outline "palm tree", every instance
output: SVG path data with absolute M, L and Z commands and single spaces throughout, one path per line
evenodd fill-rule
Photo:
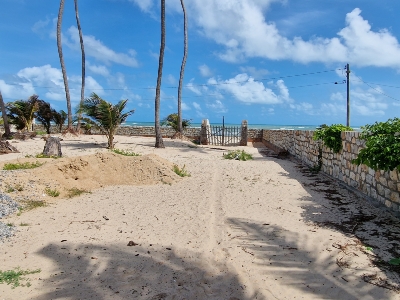
M 155 107 L 155 131 L 156 137 L 155 148 L 165 148 L 163 141 L 161 132 L 160 119 L 160 92 L 162 76 L 163 60 L 164 56 L 165 42 L 165 0 L 161 0 L 161 40 L 159 60 L 158 73 L 156 90 Z
M 181 125 L 183 129 L 184 129 L 190 126 L 191 124 L 191 120 L 189 119 L 183 119 L 179 124 L 179 118 L 177 113 L 174 113 L 169 115 L 161 121 L 161 125 L 163 126 L 165 125 L 170 127 L 174 129 L 176 131 L 174 132 L 179 132 L 179 125 Z
M 52 110 L 53 116 L 53 120 L 55 123 L 59 128 L 59 132 L 61 133 L 62 131 L 62 127 L 64 124 L 67 118 L 67 113 L 65 111 L 61 110 L 58 112 L 54 110 Z
M 5 131 L 4 135 L 6 138 L 10 136 L 11 134 L 10 126 L 9 125 L 7 116 L 6 111 L 5 105 L 3 99 L 1 91 L 0 92 L 0 106 L 2 114 L 3 123 L 4 127 L 4 131 Z
M 38 109 L 36 117 L 38 121 L 42 123 L 46 130 L 47 134 L 50 134 L 51 122 L 54 118 L 53 114 L 54 112 L 49 103 L 42 100 L 38 100 Z
M 91 124 L 99 129 L 102 133 L 106 135 L 108 140 L 108 148 L 113 150 L 114 146 L 113 142 L 115 133 L 117 129 L 122 123 L 126 121 L 127 117 L 134 113 L 134 109 L 127 112 L 123 112 L 126 106 L 128 100 L 122 100 L 114 105 L 104 100 L 94 93 L 92 93 L 90 97 L 85 100 L 82 106 L 82 112 L 89 118 L 83 118 L 87 123 Z
M 84 102 L 84 98 L 85 80 L 85 53 L 83 40 L 83 36 L 80 23 L 78 8 L 78 0 L 74 0 L 75 7 L 75 11 L 77 26 L 79 34 L 82 57 L 82 76 L 81 95 L 80 106 L 82 106 Z M 77 131 L 79 132 L 80 131 L 81 121 L 81 114 L 79 111 L 78 116 Z
M 72 114 L 70 96 L 68 82 L 65 65 L 62 50 L 61 29 L 63 13 L 64 9 L 64 0 L 60 0 L 60 4 L 57 23 L 57 44 L 59 56 L 61 67 L 64 83 L 66 96 L 67 107 L 68 117 L 68 124 L 67 131 L 72 132 L 74 132 L 72 126 Z
M 179 126 L 178 131 L 182 136 L 183 134 L 183 127 L 182 122 L 183 122 L 182 118 L 181 101 L 182 85 L 183 83 L 184 71 L 186 63 L 188 50 L 188 43 L 187 22 L 187 18 L 186 11 L 184 3 L 184 0 L 180 0 L 183 12 L 184 18 L 184 54 L 181 66 L 180 75 L 180 77 L 178 89 L 178 124 Z
M 17 130 L 22 130 L 24 129 L 28 131 L 33 129 L 32 128 L 33 121 L 36 116 L 36 112 L 39 106 L 39 100 L 37 95 L 33 95 L 27 100 L 18 100 L 13 102 L 7 103 L 6 107 L 9 112 L 7 116 L 11 124 L 15 125 Z

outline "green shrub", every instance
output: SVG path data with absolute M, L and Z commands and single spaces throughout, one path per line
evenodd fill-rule
M 21 276 L 31 274 L 40 273 L 41 271 L 40 269 L 34 270 L 33 271 L 29 270 L 22 270 L 19 268 L 17 268 L 13 270 L 1 271 L 0 269 L 0 284 L 5 283 L 9 285 L 12 285 L 12 288 L 15 288 L 19 286 L 30 286 L 30 285 L 29 281 L 26 285 L 22 284 L 21 284 L 20 280 L 27 280 Z
M 174 165 L 173 170 L 175 173 L 181 177 L 189 177 L 192 175 L 186 170 L 185 169 L 185 165 L 180 169 L 178 165 Z
M 69 189 L 68 192 L 68 197 L 70 198 L 81 195 L 81 194 L 85 193 L 89 193 L 91 192 L 83 189 L 79 189 L 74 187 L 74 188 Z
M 233 151 L 229 151 L 227 154 L 223 154 L 223 157 L 226 159 L 245 161 L 253 159 L 252 155 L 248 153 L 247 153 L 243 150 L 231 150 Z
M 112 149 L 111 151 L 118 154 L 126 156 L 140 156 L 140 154 L 133 152 L 128 151 L 119 149 Z
M 39 167 L 44 164 L 38 162 L 33 163 L 29 162 L 21 163 L 9 163 L 4 165 L 3 170 L 10 170 L 27 169 L 31 169 Z
M 333 150 L 334 153 L 338 153 L 342 150 L 342 145 L 341 132 L 346 131 L 350 131 L 354 130 L 350 127 L 340 124 L 334 124 L 330 126 L 324 124 L 314 132 L 313 139 L 316 140 L 322 140 L 324 145 L 329 148 Z
M 46 188 L 45 191 L 46 194 L 52 197 L 57 197 L 61 194 L 60 193 L 59 191 L 55 189 L 53 190 L 49 188 Z
M 365 140 L 365 144 L 366 148 L 361 149 L 357 158 L 352 161 L 356 165 L 364 164 L 375 170 L 383 170 L 387 171 L 397 169 L 400 171 L 400 118 L 393 118 L 395 119 L 390 119 L 386 122 L 377 122 L 372 125 L 367 125 L 362 127 L 363 130 L 359 138 Z
M 55 159 L 60 158 L 56 155 L 54 155 L 50 156 L 43 153 L 39 153 L 41 154 L 36 154 L 35 157 L 38 158 L 51 158 Z

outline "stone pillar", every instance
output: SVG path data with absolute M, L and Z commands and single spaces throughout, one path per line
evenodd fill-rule
M 247 146 L 248 136 L 248 124 L 247 120 L 243 120 L 241 124 L 241 133 L 240 146 Z
M 207 119 L 203 119 L 205 120 L 202 120 L 200 136 L 200 144 L 203 145 L 208 145 L 208 132 L 210 131 L 210 127 L 209 120 Z

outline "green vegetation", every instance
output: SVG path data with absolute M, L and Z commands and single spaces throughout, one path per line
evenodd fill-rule
M 53 155 L 51 156 L 41 153 L 37 154 L 34 156 L 37 158 L 50 158 L 57 159 L 60 158 L 56 155 Z
M 60 194 L 60 192 L 58 190 L 54 189 L 55 190 L 48 188 L 47 189 L 46 187 L 45 192 L 48 196 L 54 197 L 58 197 Z
M 35 131 L 36 135 L 44 135 L 49 134 L 45 131 L 37 130 Z
M 31 169 L 39 167 L 44 164 L 38 162 L 32 163 L 33 162 L 17 163 L 9 163 L 4 165 L 3 170 L 10 170 L 27 169 Z
M 89 193 L 91 192 L 83 189 L 79 189 L 74 187 L 74 188 L 69 189 L 68 192 L 68 197 L 70 198 L 81 195 L 81 194 L 85 193 Z
M 341 151 L 342 147 L 342 143 L 341 132 L 346 131 L 350 131 L 354 130 L 350 127 L 340 124 L 334 124 L 330 126 L 323 124 L 314 133 L 313 139 L 316 140 L 322 140 L 323 144 L 327 147 L 333 150 L 334 153 L 338 153 Z
M 394 118 L 384 122 L 377 122 L 372 125 L 367 125 L 362 128 L 363 130 L 359 138 L 365 140 L 365 148 L 361 149 L 357 158 L 352 161 L 356 165 L 364 164 L 375 170 L 383 170 L 387 171 L 397 169 L 400 171 L 400 118 Z
M 126 106 L 128 100 L 122 100 L 114 105 L 104 100 L 94 93 L 92 93 L 90 97 L 85 100 L 81 107 L 81 111 L 87 116 L 82 120 L 87 123 L 99 129 L 102 133 L 106 135 L 108 140 L 108 148 L 112 150 L 114 147 L 114 136 L 117 129 L 130 115 L 134 113 L 134 109 L 127 112 L 123 112 Z
M 181 168 L 180 169 L 178 165 L 174 165 L 173 170 L 175 173 L 181 177 L 189 177 L 192 175 L 186 170 L 185 169 L 185 165 Z
M 31 200 L 27 201 L 24 201 L 23 204 L 23 209 L 27 210 L 31 210 L 39 207 L 43 207 L 47 205 L 46 204 L 44 201 L 38 200 Z
M 40 269 L 34 270 L 22 270 L 19 268 L 17 268 L 13 270 L 1 271 L 0 269 L 0 284 L 5 283 L 9 285 L 12 285 L 12 288 L 15 288 L 19 286 L 30 286 L 30 285 L 29 281 L 27 284 L 23 284 L 19 281 L 26 280 L 28 280 L 21 276 L 23 276 L 31 274 L 40 273 L 41 271 Z
M 395 259 L 391 259 L 389 262 L 389 264 L 397 266 L 400 266 L 400 258 L 393 258 Z
M 247 153 L 243 150 L 231 150 L 233 151 L 229 151 L 227 154 L 223 154 L 223 157 L 226 159 L 236 160 L 245 161 L 253 159 L 252 155 L 248 153 Z
M 177 113 L 174 113 L 169 115 L 160 122 L 161 126 L 167 126 L 172 127 L 177 133 L 179 130 L 179 117 Z M 182 119 L 182 128 L 184 129 L 191 126 L 191 120 L 189 119 Z
M 140 156 L 140 154 L 134 152 L 118 149 L 114 148 L 116 149 L 112 149 L 111 151 L 117 154 L 123 155 L 126 156 Z
M 23 223 L 21 222 L 19 226 L 29 226 L 29 223 Z
M 39 108 L 39 100 L 37 95 L 33 95 L 27 100 L 15 100 L 17 101 L 7 103 L 6 106 L 7 112 L 8 110 L 7 116 L 10 123 L 11 124 L 15 125 L 17 130 L 23 130 L 23 129 L 28 131 L 32 130 L 32 124 L 37 112 Z

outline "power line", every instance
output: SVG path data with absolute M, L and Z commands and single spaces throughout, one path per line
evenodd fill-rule
M 376 91 L 381 94 L 387 97 L 397 101 L 400 101 L 400 100 L 393 97 L 389 95 L 388 95 L 380 90 L 377 89 L 372 86 L 366 82 L 365 82 L 358 76 L 354 74 L 354 76 L 356 76 L 360 81 Z

